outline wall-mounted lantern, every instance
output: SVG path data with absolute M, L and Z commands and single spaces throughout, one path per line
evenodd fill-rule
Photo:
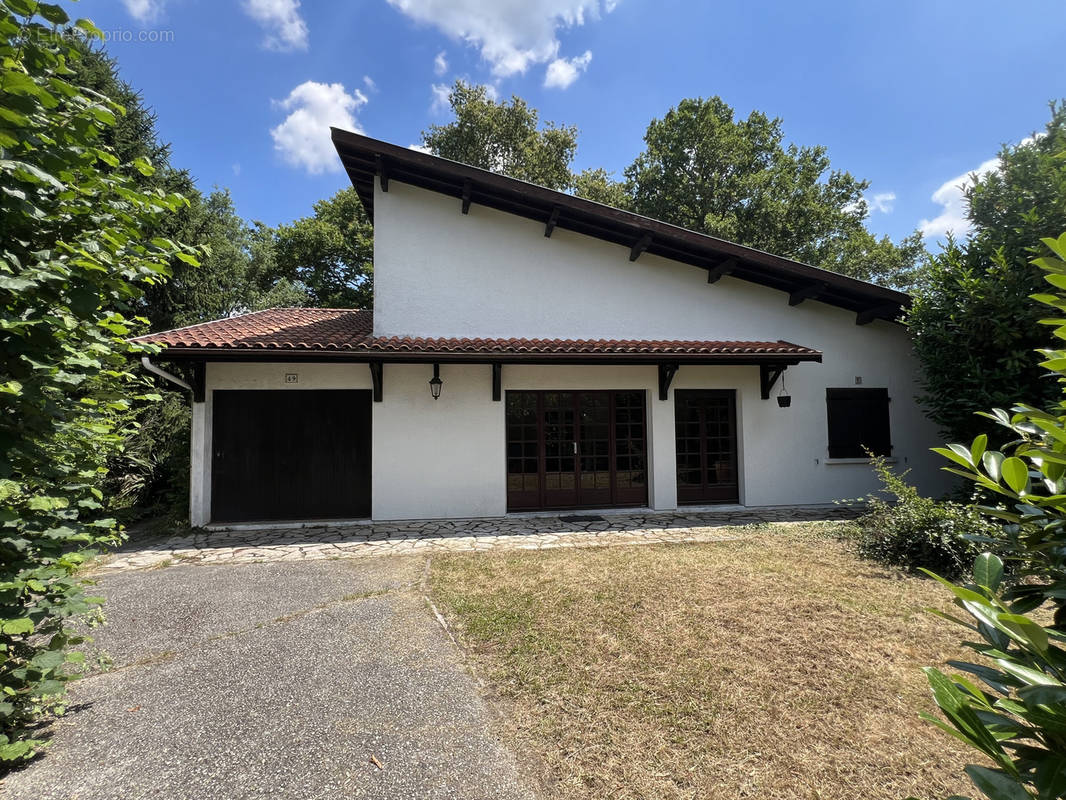
M 432 397 L 436 401 L 440 396 L 443 382 L 439 374 L 439 364 L 435 363 L 433 365 L 433 376 L 429 382 Z

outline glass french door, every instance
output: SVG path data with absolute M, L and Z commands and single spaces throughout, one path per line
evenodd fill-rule
M 508 511 L 639 505 L 647 504 L 646 430 L 644 392 L 635 391 L 508 391 L 506 398 Z
M 675 390 L 675 416 L 678 502 L 688 504 L 737 502 L 739 498 L 738 482 L 735 392 L 731 390 Z

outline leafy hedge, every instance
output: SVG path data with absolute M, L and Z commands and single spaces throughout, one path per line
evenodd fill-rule
M 1009 412 L 998 408 L 984 415 L 1007 430 L 1013 439 L 1000 449 L 989 449 L 989 436 L 979 433 L 970 445 L 954 444 L 936 450 L 954 464 L 948 470 L 968 479 L 999 501 L 979 510 L 1003 522 L 1003 536 L 996 542 L 998 554 L 984 553 L 976 559 L 969 584 L 958 586 L 937 575 L 953 594 L 957 613 L 940 615 L 965 629 L 963 644 L 974 652 L 975 662 L 953 661 L 948 665 L 965 674 L 948 675 L 931 666 L 925 670 L 942 719 L 923 714 L 926 719 L 982 753 L 987 763 L 966 765 L 965 771 L 976 789 L 991 800 L 1052 800 L 1066 796 L 1066 393 L 1049 411 L 1019 404 Z M 1066 236 L 1042 239 L 1051 254 L 1034 260 L 1052 289 L 1032 298 L 1054 309 L 1052 317 L 1040 321 L 1052 327 L 1057 346 L 1039 351 L 1044 357 L 1040 364 L 1066 390 L 1066 241 Z M 1003 582 L 1004 560 L 1013 565 L 1015 581 Z M 1046 613 L 1035 619 L 1028 614 L 1041 606 L 1054 613 L 1050 625 Z
M 121 532 L 106 514 L 102 484 L 108 459 L 118 452 L 133 426 L 129 412 L 132 397 L 150 398 L 141 379 L 129 370 L 130 356 L 143 350 L 125 342 L 136 323 L 128 316 L 144 285 L 166 280 L 172 258 L 198 263 L 193 251 L 166 239 L 148 239 L 152 222 L 182 206 L 184 198 L 156 189 L 137 189 L 130 175 L 153 171 L 144 159 L 122 164 L 99 139 L 124 110 L 110 101 L 71 82 L 69 64 L 80 56 L 72 37 L 101 35 L 86 19 L 72 24 L 60 6 L 23 0 L 0 0 L 0 231 L 0 360 L 0 667 L 0 766 L 31 757 L 43 744 L 31 731 L 42 710 L 62 701 L 66 682 L 80 657 L 70 622 L 93 612 L 101 601 L 89 595 L 77 572 L 95 549 L 116 542 Z

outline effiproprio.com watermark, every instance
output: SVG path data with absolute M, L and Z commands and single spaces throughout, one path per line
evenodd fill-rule
M 139 29 L 120 28 L 102 31 L 104 43 L 172 43 L 175 39 L 174 30 L 160 29 Z
M 175 31 L 168 29 L 141 29 L 125 28 L 99 29 L 100 36 L 90 36 L 81 29 L 71 26 L 49 29 L 41 27 L 30 30 L 30 36 L 40 42 L 67 36 L 76 36 L 107 44 L 145 43 L 150 44 L 160 44 L 171 43 L 175 41 Z

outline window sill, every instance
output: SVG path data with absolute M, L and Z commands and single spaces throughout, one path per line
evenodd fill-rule
M 823 459 L 823 463 L 827 465 L 869 464 L 873 463 L 873 459 L 866 457 L 855 457 L 853 458 L 829 458 Z M 894 464 L 898 463 L 898 458 L 894 457 L 884 457 L 883 460 L 885 464 Z

